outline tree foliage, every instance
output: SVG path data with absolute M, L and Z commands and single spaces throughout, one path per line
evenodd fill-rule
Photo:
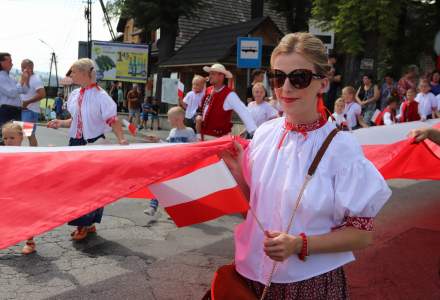
M 310 16 L 311 10 L 311 0 L 269 0 L 268 2 L 271 9 L 277 11 L 280 15 L 284 17 L 286 21 L 289 32 L 308 31 L 308 20 Z

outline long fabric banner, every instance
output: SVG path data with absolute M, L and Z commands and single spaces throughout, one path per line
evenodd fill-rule
M 233 138 L 225 137 L 214 141 L 191 144 L 135 144 L 127 146 L 42 147 L 0 147 L 1 178 L 0 183 L 0 250 L 28 238 L 48 231 L 93 210 L 125 197 L 149 198 L 156 196 L 178 226 L 185 226 L 210 220 L 226 214 L 244 212 L 248 210 L 248 205 L 231 175 L 224 164 L 217 156 L 221 151 L 233 148 Z M 413 144 L 405 137 L 409 129 L 421 126 L 416 122 L 409 127 L 397 125 L 390 129 L 383 127 L 354 131 L 355 135 L 362 144 L 366 155 L 387 179 L 394 178 L 429 179 L 440 180 L 440 147 L 428 142 Z M 384 134 L 392 137 L 393 143 L 385 143 L 391 139 Z

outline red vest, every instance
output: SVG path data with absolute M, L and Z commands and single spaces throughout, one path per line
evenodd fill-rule
M 392 110 L 387 106 L 380 114 L 378 118 L 377 119 L 376 124 L 377 126 L 384 125 L 384 116 L 387 112 L 391 114 L 391 119 L 395 124 L 396 122 L 396 112 L 393 110 Z
M 232 126 L 231 117 L 232 119 L 232 110 L 226 111 L 223 108 L 224 103 L 226 98 L 231 91 L 228 87 L 224 86 L 220 92 L 213 92 L 214 87 L 212 86 L 207 88 L 205 97 L 203 99 L 201 105 L 204 116 L 202 124 L 202 129 L 201 131 L 202 135 L 211 135 L 216 137 L 220 137 L 225 135 L 231 132 Z M 207 106 L 206 115 L 204 113 Z
M 416 101 L 412 101 L 411 103 L 406 100 L 402 105 L 400 122 L 407 122 L 416 121 L 420 120 L 420 116 L 418 112 L 418 104 Z

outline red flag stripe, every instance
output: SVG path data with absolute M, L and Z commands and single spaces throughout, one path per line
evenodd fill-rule
M 175 223 L 178 227 L 186 226 L 204 222 L 228 214 L 246 212 L 249 207 L 248 203 L 244 196 L 238 187 L 219 191 L 196 200 L 165 208 L 167 212 L 173 219 Z

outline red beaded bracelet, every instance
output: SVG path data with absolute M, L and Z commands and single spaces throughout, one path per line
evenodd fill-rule
M 301 233 L 300 236 L 301 237 L 303 242 L 302 245 L 301 251 L 298 255 L 298 258 L 303 261 L 306 261 L 306 259 L 308 255 L 308 244 L 307 235 L 306 237 L 305 233 Z

